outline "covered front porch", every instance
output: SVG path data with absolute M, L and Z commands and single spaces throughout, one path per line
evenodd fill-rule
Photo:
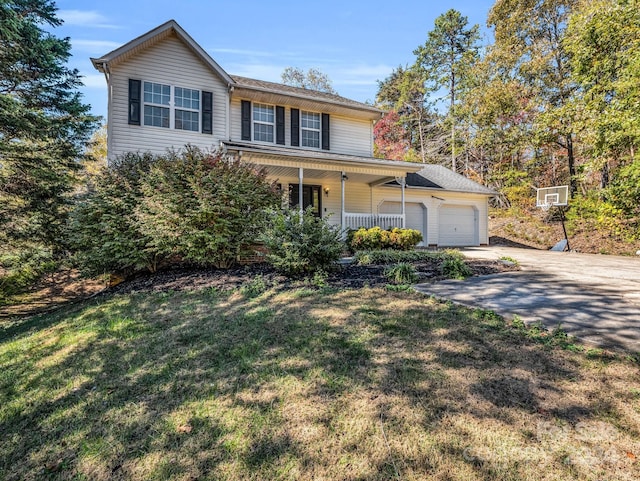
M 420 171 L 421 165 L 417 164 L 310 151 L 307 157 L 300 157 L 300 150 L 270 148 L 263 149 L 252 146 L 237 147 L 232 151 L 237 159 L 265 167 L 269 179 L 277 181 L 283 193 L 283 204 L 302 210 L 311 207 L 316 215 L 327 219 L 329 223 L 340 226 L 343 230 L 379 226 L 383 228 L 406 227 L 405 188 L 387 189 L 387 201 L 399 203 L 401 212 L 391 213 L 380 212 L 380 201 L 374 201 L 373 188 L 395 180 L 401 186 L 405 186 L 406 173 Z

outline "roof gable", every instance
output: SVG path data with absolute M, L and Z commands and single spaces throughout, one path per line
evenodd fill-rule
M 98 58 L 91 58 L 94 67 L 101 72 L 109 72 L 110 68 L 157 44 L 168 37 L 174 35 L 188 47 L 200 60 L 225 81 L 228 87 L 233 87 L 239 96 L 245 95 L 252 97 L 270 99 L 292 99 L 305 105 L 324 105 L 329 106 L 328 112 L 340 113 L 349 111 L 357 116 L 373 120 L 379 119 L 383 112 L 374 106 L 353 100 L 334 94 L 272 82 L 230 75 L 174 20 L 169 20 L 163 24 L 136 38 L 116 49 Z
M 175 35 L 189 47 L 195 54 L 199 58 L 225 81 L 229 85 L 233 85 L 234 82 L 230 75 L 219 66 L 207 52 L 198 45 L 174 19 L 169 21 L 140 36 L 133 40 L 99 58 L 91 58 L 94 67 L 101 72 L 105 72 L 105 65 L 112 66 L 124 61 L 137 53 L 154 45 L 171 35 Z

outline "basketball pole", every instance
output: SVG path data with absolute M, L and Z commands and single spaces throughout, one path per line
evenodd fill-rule
M 569 241 L 565 225 L 564 207 L 560 207 L 562 228 L 566 242 L 566 250 L 568 251 L 572 250 L 570 248 Z

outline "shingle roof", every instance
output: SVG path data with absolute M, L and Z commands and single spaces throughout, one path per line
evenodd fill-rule
M 231 75 L 236 87 L 262 91 L 290 96 L 331 103 L 344 106 L 379 113 L 383 111 L 369 104 L 356 101 L 334 94 L 272 82 L 233 75 Z
M 408 187 L 415 187 L 435 189 L 467 193 L 472 193 L 488 195 L 497 195 L 496 192 L 441 165 L 427 164 L 418 172 L 407 174 L 406 183 Z M 395 181 L 390 184 L 396 184 Z
M 392 167 L 396 167 L 408 170 L 415 170 L 417 164 L 413 163 L 383 159 L 365 156 L 360 156 L 324 151 L 308 150 L 282 146 L 257 144 L 249 142 L 223 141 L 220 143 L 225 147 L 234 150 L 243 150 L 268 154 L 319 160 L 333 160 L 351 163 L 364 163 L 374 165 Z

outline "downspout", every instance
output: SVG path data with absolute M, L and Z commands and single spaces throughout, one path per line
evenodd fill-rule
M 230 115 L 232 98 L 231 98 L 234 91 L 234 86 L 230 84 L 228 86 L 228 101 L 225 107 L 226 111 L 225 113 L 227 121 L 225 125 L 225 138 L 231 142 L 230 132 L 230 128 L 231 120 Z
M 109 165 L 109 156 L 112 151 L 112 96 L 112 85 L 110 79 L 111 75 L 109 69 L 108 63 L 103 61 L 102 65 L 103 71 L 107 84 L 108 95 L 107 116 L 107 165 Z

